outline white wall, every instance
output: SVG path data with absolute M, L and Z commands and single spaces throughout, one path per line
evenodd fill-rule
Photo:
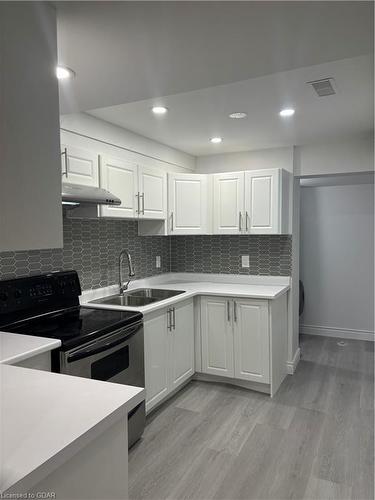
M 118 152 L 121 158 L 121 149 L 125 150 L 129 150 L 135 153 L 142 154 L 146 163 L 148 157 L 161 162 L 159 166 L 162 167 L 167 165 L 170 170 L 175 170 L 182 171 L 186 169 L 190 171 L 195 169 L 196 163 L 195 157 L 122 128 L 84 113 L 74 114 L 61 116 L 60 123 L 62 131 L 62 141 L 69 140 L 69 144 L 88 148 L 92 147 L 99 148 L 105 153 L 110 154 L 118 148 Z M 74 138 L 78 133 L 82 136 Z
M 205 156 L 201 156 L 197 158 L 196 168 L 198 173 L 214 173 L 230 171 L 236 171 L 260 169 L 273 168 L 283 168 L 288 171 L 293 173 L 293 147 L 285 147 L 281 148 L 276 148 L 232 153 L 220 154 Z
M 301 241 L 300 264 L 301 278 L 304 283 L 306 295 L 305 309 L 301 323 L 301 333 L 313 333 L 356 338 L 373 339 L 374 321 L 374 184 L 355 185 L 301 188 Z
M 57 61 L 56 20 L 54 7 L 45 2 L 0 2 L 0 179 L 0 251 L 29 250 L 62 247 L 61 176 L 59 138 L 59 109 L 58 86 L 54 71 Z
M 295 147 L 295 175 L 300 176 L 353 173 L 374 171 L 374 148 L 373 133 L 355 137 L 350 137 L 334 142 L 300 146 Z

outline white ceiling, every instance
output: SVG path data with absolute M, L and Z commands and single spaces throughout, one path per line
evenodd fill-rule
M 158 99 L 152 99 L 89 111 L 92 115 L 196 156 L 209 154 L 305 144 L 367 132 L 373 128 L 373 56 L 367 55 L 283 72 L 239 82 L 170 96 Z M 326 77 L 334 77 L 337 87 L 337 95 L 319 98 L 306 82 Z M 153 104 L 167 105 L 169 112 L 165 117 L 156 117 L 149 110 Z M 293 107 L 296 111 L 294 117 L 287 119 L 279 118 L 278 111 L 284 107 Z M 241 120 L 228 119 L 228 114 L 237 111 L 248 112 L 248 117 Z M 217 145 L 211 144 L 209 138 L 218 135 L 223 137 L 223 142 Z
M 73 68 L 77 75 L 73 82 L 61 85 L 61 112 L 66 113 L 131 102 L 221 85 L 288 70 L 356 56 L 373 52 L 373 2 L 350 1 L 300 2 L 269 1 L 249 2 L 214 1 L 210 2 L 121 2 L 69 1 L 55 3 L 58 10 L 58 44 L 59 62 Z

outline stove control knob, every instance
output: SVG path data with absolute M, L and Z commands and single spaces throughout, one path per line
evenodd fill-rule
M 5 292 L 0 292 L 0 301 L 1 301 L 5 302 L 8 298 L 8 294 Z
M 22 295 L 22 291 L 18 289 L 16 289 L 14 293 L 14 297 L 17 299 L 21 297 Z

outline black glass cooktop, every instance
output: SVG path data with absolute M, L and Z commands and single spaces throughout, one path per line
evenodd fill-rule
M 88 308 L 77 306 L 64 310 L 50 313 L 25 320 L 2 327 L 2 331 L 43 337 L 60 339 L 62 343 L 62 349 L 69 349 L 83 344 L 100 336 L 120 328 L 134 323 L 142 319 L 142 313 L 131 311 L 120 311 Z

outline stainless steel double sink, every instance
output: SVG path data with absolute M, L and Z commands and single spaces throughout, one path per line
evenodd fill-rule
M 147 288 L 142 288 L 127 292 L 121 295 L 114 295 L 91 301 L 90 303 L 104 304 L 109 305 L 123 306 L 140 307 L 156 302 L 162 301 L 180 294 L 185 293 L 185 291 L 177 290 L 171 290 Z

